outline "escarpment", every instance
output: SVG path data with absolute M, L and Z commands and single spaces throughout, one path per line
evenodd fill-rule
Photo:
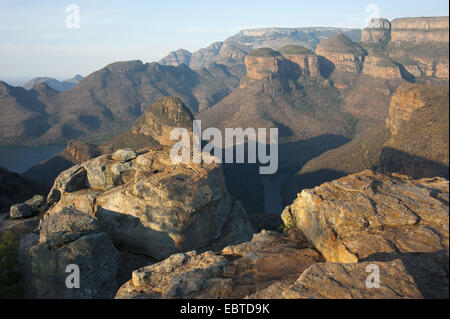
M 448 42 L 449 38 L 449 17 L 424 17 L 422 18 L 406 18 L 394 19 L 392 22 L 392 30 L 391 37 L 393 42 L 412 42 L 416 43 L 435 42 Z

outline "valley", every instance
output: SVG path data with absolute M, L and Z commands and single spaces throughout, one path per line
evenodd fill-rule
M 17 242 L 17 261 L 22 293 L 12 297 L 27 298 L 95 299 L 100 298 L 135 299 L 247 298 L 252 299 L 340 299 L 429 298 L 448 299 L 449 203 L 449 17 L 414 17 L 393 19 L 373 18 L 364 29 L 316 27 L 243 29 L 236 34 L 194 52 L 179 48 L 157 62 L 134 60 L 113 62 L 90 74 L 63 81 L 45 77 L 32 79 L 21 88 L 0 80 L 0 236 L 11 233 Z M 64 283 L 66 263 L 79 265 L 86 275 L 82 279 L 82 289 L 67 289 Z M 176 128 L 186 133 L 187 157 L 200 159 L 174 162 L 173 145 L 182 145 L 171 136 Z M 214 155 L 205 136 L 195 149 L 196 120 L 201 121 L 201 133 L 212 127 L 219 152 Z M 383 277 L 380 289 L 369 289 L 365 283 L 368 266 L 379 268 Z M 228 136 L 229 128 L 255 132 L 235 141 Z M 244 150 L 244 164 L 236 159 L 237 148 Z M 277 131 L 277 140 L 269 140 L 270 129 Z M 268 162 L 257 151 L 265 149 Z M 252 154 L 249 144 L 259 142 Z M 263 166 L 276 167 L 264 173 Z M 233 159 L 224 155 L 233 150 Z

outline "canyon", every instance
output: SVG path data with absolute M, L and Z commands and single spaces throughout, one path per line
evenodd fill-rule
M 150 299 L 211 298 L 285 299 L 448 298 L 449 202 L 449 174 L 448 17 L 427 18 L 373 19 L 365 30 L 326 28 L 270 28 L 246 30 L 193 53 L 180 48 L 158 62 L 125 61 L 112 63 L 84 78 L 75 87 L 60 93 L 44 82 L 27 89 L 0 82 L 0 105 L 6 114 L 0 118 L 0 145 L 45 145 L 58 142 L 68 143 L 65 151 L 36 165 L 20 176 L 0 167 L 0 235 L 11 232 L 18 241 L 18 265 L 25 298 L 93 298 Z M 216 127 L 225 137 L 225 128 L 278 128 L 278 173 L 261 178 L 257 163 L 219 163 L 209 151 L 202 154 L 200 162 L 174 163 L 169 152 L 176 142 L 169 137 L 173 128 L 183 128 L 192 136 L 194 120 L 202 120 L 202 128 Z M 71 290 L 65 287 L 66 264 L 78 264 L 83 274 L 81 289 Z M 382 278 L 378 290 L 366 286 L 367 270 L 375 267 Z M 275 198 L 282 198 L 282 207 L 266 210 Z M 279 190 L 272 198 L 270 184 Z

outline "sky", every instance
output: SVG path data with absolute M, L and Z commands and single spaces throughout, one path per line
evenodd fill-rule
M 139 59 L 145 62 L 157 61 L 172 51 L 183 48 L 193 52 L 214 42 L 221 41 L 245 28 L 270 27 L 338 27 L 363 28 L 368 18 L 376 15 L 391 20 L 395 18 L 419 16 L 447 16 L 449 12 L 448 0 L 337 0 L 270 0 L 188 0 L 157 1 L 149 0 L 75 0 L 69 1 L 57 0 L 0 0 L 0 79 L 16 86 L 34 77 L 47 76 L 63 80 L 78 74 L 85 76 L 113 62 Z

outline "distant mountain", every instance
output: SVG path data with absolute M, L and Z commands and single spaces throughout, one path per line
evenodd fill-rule
M 67 80 L 61 81 L 59 81 L 55 79 L 47 77 L 41 77 L 35 78 L 29 81 L 25 84 L 22 86 L 26 89 L 29 90 L 41 83 L 45 83 L 46 84 L 51 88 L 59 92 L 63 92 L 69 90 L 77 85 L 80 81 L 84 79 L 82 76 L 77 74 L 72 78 Z
M 232 91 L 239 83 L 239 79 L 232 75 L 225 66 L 213 64 L 206 68 L 194 71 L 184 64 L 176 67 L 161 65 L 157 63 L 144 64 L 140 61 L 115 62 L 89 75 L 69 91 L 58 92 L 44 83 L 37 84 L 30 90 L 12 87 L 0 81 L 0 106 L 9 112 L 0 118 L 0 145 L 29 145 L 63 143 L 87 134 L 90 142 L 100 142 L 108 140 L 128 129 L 147 107 L 161 98 L 170 95 L 179 96 L 194 114 L 213 105 Z
M 190 64 L 191 59 L 192 55 L 189 51 L 182 49 L 180 49 L 176 51 L 173 51 L 166 57 L 160 60 L 158 63 L 165 65 L 169 65 L 176 66 L 183 64 L 183 63 L 189 66 Z
M 355 41 L 359 41 L 361 34 L 361 29 L 335 28 L 261 28 L 259 29 L 245 29 L 221 42 L 216 42 L 195 52 L 187 59 L 188 54 L 182 49 L 175 52 L 171 52 L 168 56 L 160 61 L 162 64 L 171 65 L 178 65 L 190 61 L 190 67 L 193 69 L 198 69 L 206 66 L 213 62 L 225 65 L 232 69 L 231 72 L 241 77 L 245 74 L 244 59 L 245 55 L 253 49 L 264 47 L 269 47 L 273 49 L 278 49 L 286 45 L 298 45 L 313 50 L 317 47 L 318 43 L 323 40 L 331 37 L 338 33 L 342 33 Z

